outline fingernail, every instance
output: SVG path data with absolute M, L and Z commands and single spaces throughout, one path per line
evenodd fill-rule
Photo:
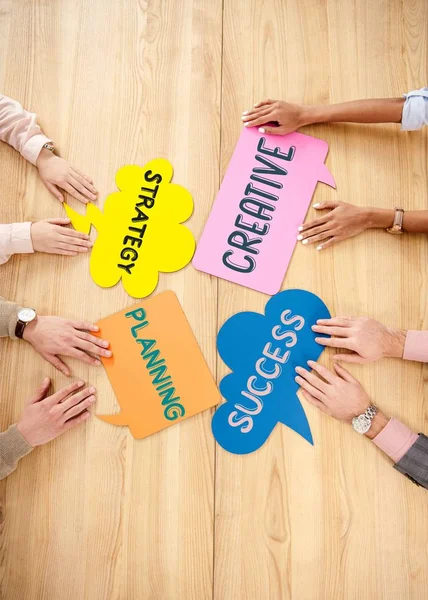
M 45 377 L 43 381 L 44 384 L 48 383 L 50 380 L 50 378 L 49 377 Z
M 298 241 L 300 241 L 304 238 L 303 237 L 302 235 L 298 235 L 297 238 Z
M 310 328 L 313 330 L 315 330 L 317 327 L 317 325 L 314 325 Z
M 295 380 L 297 383 L 299 378 L 297 376 L 296 378 L 295 376 Z
M 298 366 L 296 368 L 295 366 L 295 371 L 298 372 L 300 372 L 298 371 L 302 368 Z
M 95 389 L 92 385 L 89 389 L 89 393 L 91 394 L 95 393 L 96 390 Z
M 103 341 L 102 344 L 104 347 L 108 347 L 109 343 L 108 341 Z
M 302 244 L 307 244 L 308 243 L 308 239 L 304 239 L 303 241 L 302 239 Z
M 302 231 L 303 230 L 303 226 L 299 226 L 298 229 L 298 231 Z
M 93 403 L 95 401 L 95 397 L 93 396 L 92 396 L 88 398 L 89 402 Z
M 79 386 L 83 386 L 84 384 L 84 382 L 82 381 L 80 381 L 76 384 Z
M 311 360 L 308 360 L 307 363 L 309 365 L 311 365 L 315 364 L 315 361 Z
M 323 249 L 323 247 L 324 246 L 320 245 L 315 248 L 319 251 Z
M 241 116 L 241 120 L 245 121 L 246 119 L 246 117 L 245 116 Z
M 105 351 L 104 352 L 104 356 L 110 357 L 112 354 L 112 352 L 108 350 L 107 350 Z
M 248 122 L 244 122 L 244 126 L 246 127 L 250 124 Z
M 249 112 L 250 111 L 245 111 L 241 114 L 244 116 L 248 114 Z
M 313 207 L 316 208 L 320 206 L 320 203 L 317 203 L 313 204 Z
M 85 233 L 84 238 L 85 240 L 89 240 L 89 235 L 86 235 Z
M 265 133 L 265 129 L 264 128 L 260 128 L 257 130 L 261 133 Z
M 91 327 L 91 330 L 94 331 L 99 331 L 99 327 L 95 325 Z
M 94 363 L 96 366 L 100 366 L 101 365 L 101 361 L 97 360 L 96 359 Z

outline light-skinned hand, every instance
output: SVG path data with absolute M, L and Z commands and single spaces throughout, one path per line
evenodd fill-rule
M 100 366 L 100 361 L 92 356 L 92 354 L 100 356 L 109 357 L 113 354 L 108 350 L 109 342 L 92 335 L 90 331 L 94 332 L 100 330 L 97 326 L 91 323 L 67 320 L 56 316 L 38 316 L 35 320 L 29 323 L 24 329 L 23 338 L 31 344 L 40 355 L 57 369 L 67 376 L 71 373 L 66 364 L 57 355 L 69 356 L 91 365 Z
M 370 209 L 365 207 L 359 207 L 343 202 L 325 202 L 323 203 L 317 203 L 312 206 L 317 210 L 329 210 L 329 212 L 320 217 L 299 226 L 297 240 L 302 242 L 303 245 L 317 243 L 317 250 L 322 250 L 336 243 L 357 235 L 369 228 L 374 227 L 375 223 L 371 220 L 370 213 Z
M 84 203 L 91 201 L 95 201 L 97 197 L 97 191 L 91 179 L 79 170 L 71 166 L 68 161 L 56 155 L 47 149 L 42 149 L 37 159 L 36 164 L 41 178 L 48 189 L 60 202 L 64 202 L 64 197 L 59 188 L 69 193 L 70 195 Z
M 41 386 L 27 402 L 22 415 L 16 426 L 30 446 L 35 447 L 49 442 L 71 428 L 87 420 L 90 416 L 89 408 L 95 401 L 95 388 L 91 387 L 83 388 L 84 382 L 80 381 L 71 384 L 49 396 L 50 378 L 46 377 Z
M 321 319 L 311 328 L 314 332 L 331 336 L 330 338 L 318 337 L 314 340 L 321 345 L 348 350 L 349 353 L 336 354 L 333 358 L 344 362 L 361 364 L 375 361 L 381 358 L 388 357 L 402 358 L 406 337 L 406 332 L 402 330 L 389 328 L 373 319 L 365 317 L 336 317 L 329 319 Z
M 301 386 L 303 395 L 307 401 L 318 408 L 323 412 L 343 422 L 350 424 L 353 418 L 364 413 L 372 403 L 369 397 L 359 382 L 346 370 L 338 364 L 334 364 L 335 373 L 314 361 L 308 361 L 308 365 L 314 372 L 301 367 L 296 367 L 297 376 L 294 380 Z M 367 434 L 371 439 L 380 432 L 387 423 L 387 419 L 383 413 L 378 411 Z
M 300 105 L 276 100 L 266 99 L 254 105 L 253 109 L 246 111 L 242 113 L 241 119 L 246 127 L 259 127 L 259 132 L 269 134 L 282 135 L 294 132 L 306 123 L 305 117 L 306 111 L 305 107 Z M 266 124 L 273 122 L 278 123 L 278 126 L 267 126 Z
M 39 252 L 71 256 L 76 256 L 78 253 L 87 252 L 93 243 L 89 241 L 89 236 L 80 232 L 67 228 L 66 225 L 70 224 L 70 219 L 66 218 L 54 218 L 32 223 L 31 228 L 31 238 L 34 251 Z

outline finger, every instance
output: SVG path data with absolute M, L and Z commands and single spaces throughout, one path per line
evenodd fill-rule
M 329 338 L 324 338 L 316 337 L 315 340 L 317 343 L 324 346 L 347 349 L 351 349 L 350 346 L 349 338 L 339 338 L 335 337 Z
M 41 385 L 32 396 L 28 399 L 28 404 L 34 404 L 44 399 L 46 396 L 49 390 L 50 384 L 50 379 L 49 377 L 45 377 Z
M 265 126 L 258 129 L 259 133 L 278 135 L 284 135 L 285 131 L 283 131 L 283 129 L 279 127 L 271 127 Z
M 337 380 L 336 376 L 328 369 L 322 365 L 321 365 L 315 361 L 309 360 L 307 363 L 309 367 L 319 375 L 326 381 L 331 384 L 336 380 Z
M 60 202 L 64 202 L 64 197 L 63 195 L 55 185 L 50 183 L 51 182 L 44 181 L 44 183 L 47 188 Z
M 96 345 L 103 348 L 108 348 L 109 345 L 109 341 L 105 340 L 82 331 L 79 331 L 75 334 L 81 339 Z
M 93 246 L 92 242 L 84 239 L 67 234 L 67 232 L 72 230 L 64 229 L 61 233 L 60 242 L 70 245 L 83 247 L 88 249 Z
M 302 244 L 303 243 L 307 243 L 313 241 L 313 237 L 323 233 L 325 237 L 332 234 L 327 233 L 332 229 L 332 224 L 330 221 L 326 221 L 326 222 L 320 225 L 310 228 L 301 231 L 297 237 L 298 242 L 303 240 Z M 308 241 L 304 240 L 308 239 Z
M 55 252 L 51 252 L 59 255 L 70 256 L 75 256 L 79 253 L 78 252 L 65 250 L 57 248 L 56 247 Z
M 78 381 L 70 384 L 66 386 L 57 392 L 46 399 L 45 402 L 52 406 L 57 404 L 63 401 L 68 396 L 74 392 L 78 390 L 84 385 L 84 381 Z
M 241 118 L 243 120 L 248 120 L 244 118 L 246 117 L 251 118 L 255 118 L 263 112 L 270 111 L 274 110 L 272 106 L 264 105 L 262 107 L 254 108 L 250 110 L 246 111 L 243 112 Z
M 259 108 L 259 107 L 271 104 L 273 104 L 275 101 L 271 99 L 266 99 L 259 102 L 254 105 L 254 108 Z
M 93 184 L 93 180 L 85 174 L 78 169 L 74 167 L 72 167 L 73 171 L 74 171 L 89 182 L 91 184 Z M 97 193 L 97 191 L 94 187 L 94 193 Z
M 325 242 L 324 242 L 315 248 L 319 251 L 323 250 L 333 245 L 334 244 L 339 242 L 346 238 L 343 237 L 335 236 L 334 236 Z
M 66 191 L 72 196 L 77 199 L 86 204 L 89 202 L 89 201 L 90 200 L 81 194 L 74 188 L 69 183 L 65 183 L 62 187 Z
M 61 429 L 60 433 L 62 433 L 71 428 L 89 419 L 91 415 L 91 413 L 85 410 L 84 412 L 76 417 L 70 419 L 66 421 Z
M 83 351 L 84 352 L 106 357 L 111 357 L 112 353 L 111 351 L 103 348 L 98 345 L 82 339 L 78 338 L 79 341 L 76 340 L 75 344 L 75 348 Z
M 94 199 L 96 199 L 97 190 L 96 189 L 91 181 L 84 175 L 76 169 L 72 168 L 72 174 L 75 179 L 81 184 L 90 192 L 94 195 Z
M 242 119 L 244 122 L 245 126 L 255 126 L 264 124 L 270 121 L 269 115 L 271 115 L 273 109 L 269 107 L 268 109 L 263 110 L 259 111 L 255 114 L 251 115 L 243 116 Z
M 101 362 L 97 359 L 94 358 L 90 356 L 84 352 L 76 348 L 71 349 L 66 352 L 68 356 L 75 358 L 87 364 L 89 364 L 95 366 L 100 366 Z
M 342 316 L 340 317 L 335 317 L 328 319 L 318 319 L 316 323 L 318 327 L 318 325 L 334 326 L 343 327 L 350 327 L 355 319 L 354 317 Z
M 333 356 L 333 360 L 338 361 L 349 363 L 360 364 L 364 364 L 370 361 L 368 361 L 362 357 L 355 353 L 351 353 L 353 354 L 341 354 L 335 355 Z
M 95 332 L 99 331 L 99 327 L 96 325 L 92 323 L 80 321 L 70 321 L 70 324 L 76 329 L 78 329 L 84 331 L 93 331 Z
M 330 215 L 329 213 L 325 215 L 316 219 L 314 219 L 310 221 L 299 226 L 298 229 L 299 232 L 303 232 L 313 228 L 316 227 L 320 226 L 327 223 L 330 219 Z
M 317 203 L 313 204 L 313 208 L 317 210 L 333 209 L 339 206 L 339 202 L 329 201 L 325 201 L 327 202 Z
M 68 237 L 72 237 L 77 239 L 88 240 L 89 240 L 89 235 L 86 234 L 75 230 L 70 228 L 62 227 L 57 230 L 62 234 L 60 235 L 65 235 Z
M 327 384 L 315 374 L 302 367 L 296 367 L 296 372 L 309 383 L 315 388 L 322 392 L 326 391 L 327 387 Z
M 76 175 L 72 174 L 69 179 L 69 183 L 84 196 L 87 197 L 91 200 L 96 200 L 96 195 L 83 185 L 79 179 L 80 179 L 84 181 L 86 181 L 82 178 L 76 173 Z M 87 181 L 86 186 L 90 185 Z M 79 178 L 78 180 L 77 178 L 78 176 Z
M 307 380 L 300 376 L 296 376 L 295 379 L 296 383 L 300 385 L 302 389 L 310 393 L 312 396 L 321 401 L 325 398 L 324 394 L 318 389 L 311 385 Z
M 327 408 L 322 401 L 319 400 L 313 396 L 307 391 L 304 389 L 302 389 L 302 393 L 305 399 L 311 404 L 315 406 L 321 410 L 323 412 L 327 412 Z
M 337 363 L 333 363 L 334 368 L 337 374 L 343 379 L 348 382 L 353 383 L 357 382 L 357 381 L 348 371 L 338 364 Z
M 51 219 L 46 219 L 45 222 L 60 226 L 64 226 L 70 224 L 71 222 L 72 221 L 68 218 L 53 218 Z
M 58 403 L 62 413 L 65 413 L 77 404 L 81 403 L 85 399 L 94 395 L 95 391 L 96 391 L 94 387 L 87 387 L 87 388 L 72 394 L 63 401 L 64 402 Z
M 304 245 L 318 243 L 322 243 L 323 245 L 317 247 L 317 250 L 320 250 L 325 244 L 332 235 L 332 231 L 326 231 L 324 232 L 313 236 L 309 233 L 307 238 L 302 240 L 302 244 Z
M 67 366 L 58 356 L 54 355 L 48 355 L 43 355 L 43 359 L 44 358 L 58 370 L 67 376 L 70 376 L 70 372 Z
M 56 249 L 62 250 L 74 253 L 74 254 L 88 252 L 89 248 L 85 246 L 78 245 L 71 242 L 68 242 L 58 241 L 56 245 Z
M 351 327 L 340 327 L 328 326 L 318 325 L 314 325 L 310 328 L 317 333 L 328 334 L 326 335 L 345 337 L 349 336 L 351 332 Z
M 90 406 L 94 403 L 96 399 L 95 396 L 89 396 L 78 404 L 65 413 L 63 416 L 64 421 L 68 421 L 71 418 L 75 417 L 80 414 L 84 411 L 87 411 Z

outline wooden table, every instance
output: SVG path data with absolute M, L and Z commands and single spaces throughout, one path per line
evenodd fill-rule
M 388 459 L 368 441 L 305 403 L 315 442 L 314 448 L 292 431 L 279 425 L 263 448 L 251 456 L 231 456 L 215 445 L 210 428 L 211 410 L 142 441 L 134 441 L 126 428 L 115 428 L 94 419 L 26 457 L 15 472 L 0 484 L 1 536 L 1 597 L 10 600 L 380 600 L 428 599 L 428 495 L 394 470 Z M 0 89 L 37 113 L 42 125 L 71 163 L 92 176 L 100 192 L 100 205 L 115 188 L 115 170 L 127 163 L 142 164 L 152 157 L 169 157 L 175 168 L 174 181 L 188 187 L 196 202 L 190 227 L 198 238 L 240 133 L 240 113 L 264 96 L 308 103 L 329 103 L 364 97 L 396 96 L 427 83 L 428 5 L 424 0 L 270 0 L 109 0 L 0 0 Z M 283 287 L 303 287 L 321 296 L 335 314 L 370 315 L 388 324 L 408 328 L 427 328 L 427 236 L 392 236 L 373 230 L 324 252 L 298 245 Z M 337 192 L 320 183 L 315 194 L 316 201 L 332 199 L 386 207 L 427 208 L 427 132 L 401 133 L 398 126 L 333 126 L 306 127 L 304 131 L 329 141 L 327 164 L 337 180 Z M 15 257 L 0 269 L 0 294 L 44 313 L 94 321 L 133 303 L 121 287 L 100 289 L 90 280 L 87 255 L 73 258 L 39 255 Z M 176 291 L 214 376 L 219 380 L 227 371 L 215 351 L 216 330 L 229 316 L 241 310 L 262 310 L 268 297 L 202 274 L 190 266 L 179 273 L 162 276 L 158 290 Z M 428 431 L 426 406 L 428 370 L 423 365 L 389 360 L 350 369 L 385 412 L 402 419 L 417 431 Z M 34 168 L 3 143 L 0 148 L 0 222 L 65 216 L 61 206 L 45 189 Z M 26 399 L 47 373 L 61 387 L 66 381 L 23 342 L 0 341 L 2 429 L 18 419 Z M 70 361 L 74 376 L 88 380 L 98 388 L 97 412 L 116 412 L 117 404 L 104 370 Z M 325 352 L 321 363 L 331 365 L 332 352 Z M 71 206 L 82 211 L 82 205 L 70 199 Z

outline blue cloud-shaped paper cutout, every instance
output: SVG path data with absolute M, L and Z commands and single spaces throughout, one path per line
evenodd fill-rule
M 278 421 L 289 427 L 313 444 L 312 434 L 303 408 L 297 395 L 298 385 L 295 381 L 295 366 L 305 366 L 308 360 L 317 360 L 324 348 L 315 341 L 315 335 L 311 328 L 319 318 L 330 318 L 330 313 L 323 301 L 313 293 L 304 290 L 294 289 L 281 292 L 272 297 L 266 305 L 265 315 L 253 312 L 243 312 L 236 314 L 226 321 L 218 333 L 217 346 L 220 356 L 232 372 L 220 381 L 220 392 L 226 400 L 217 410 L 213 417 L 212 428 L 215 439 L 226 450 L 232 453 L 243 454 L 253 452 L 263 445 Z

